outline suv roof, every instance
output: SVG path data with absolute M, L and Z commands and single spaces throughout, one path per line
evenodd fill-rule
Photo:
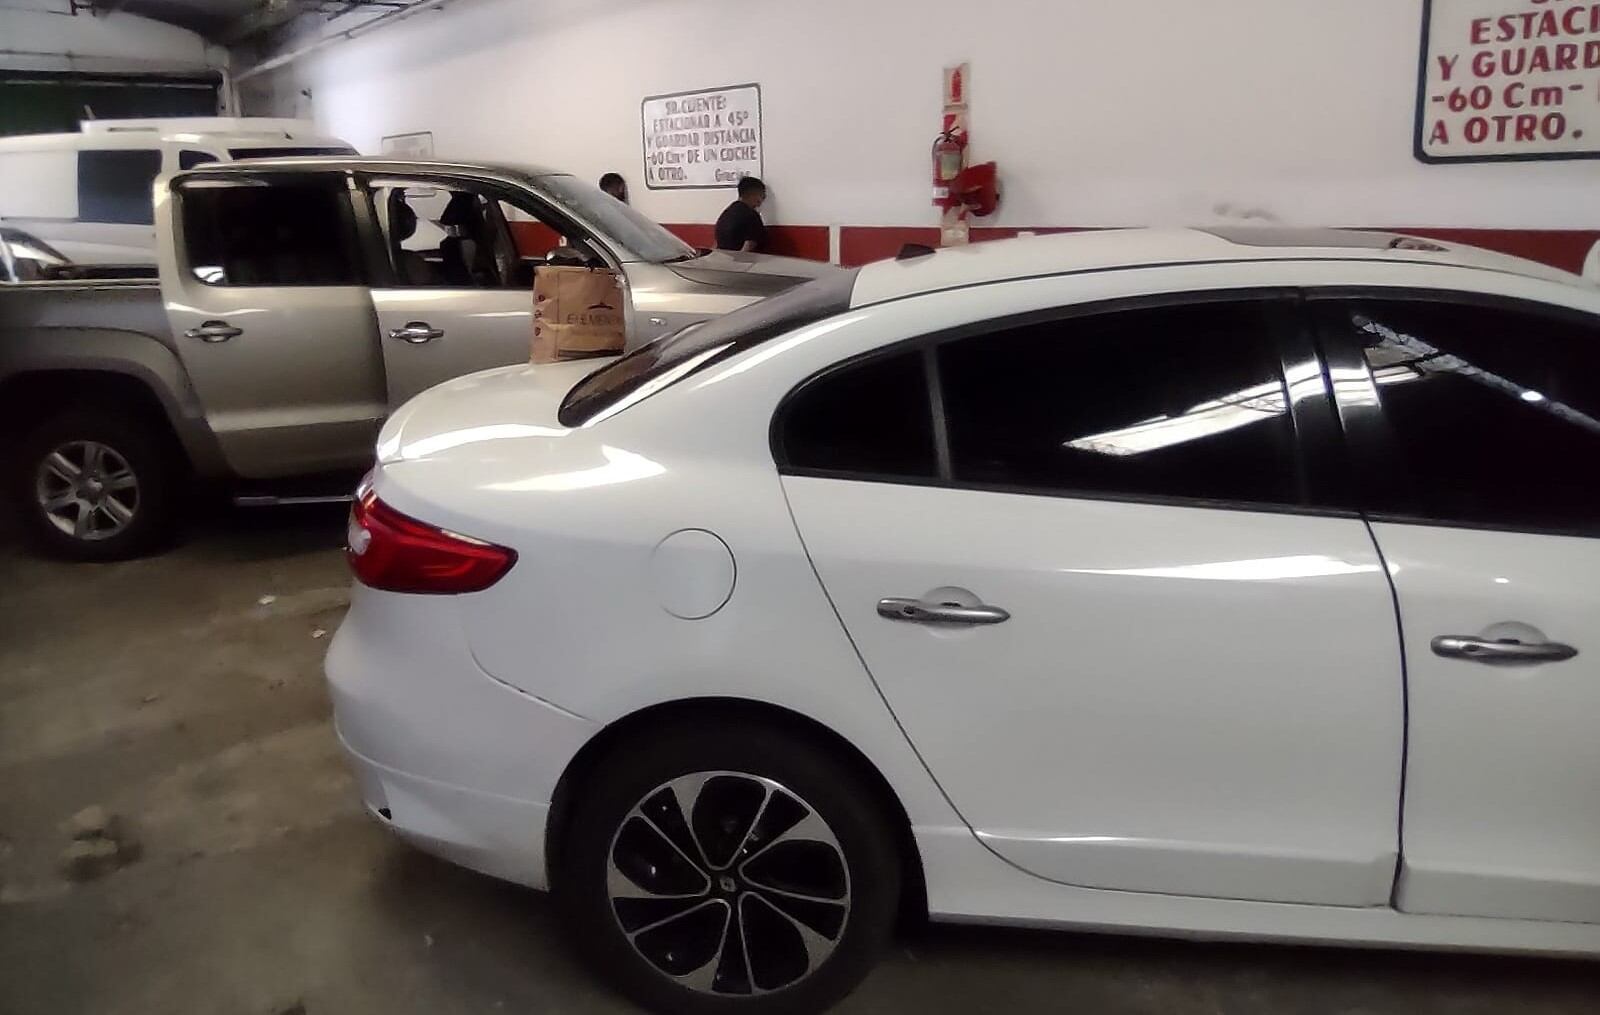
M 330 156 L 294 156 L 256 159 L 223 163 L 209 163 L 192 171 L 205 173 L 258 171 L 264 168 L 287 171 L 310 171 L 336 169 L 377 173 L 390 172 L 433 172 L 446 174 L 463 172 L 532 177 L 568 174 L 560 170 L 535 165 L 491 162 L 455 162 L 397 155 L 368 156 L 356 155 L 334 155 Z
M 311 147 L 350 149 L 346 141 L 318 133 L 310 122 L 276 118 L 230 117 L 174 118 L 83 121 L 80 131 L 20 135 L 0 138 L 0 152 L 148 148 L 158 144 L 193 144 L 202 146 Z
M 1581 277 L 1541 263 L 1473 247 L 1395 233 L 1373 231 L 1242 226 L 1223 226 L 1201 229 L 1112 229 L 1014 238 L 939 250 L 930 255 L 874 263 L 861 270 L 852 302 L 857 306 L 931 291 L 1036 276 L 1146 266 L 1227 261 L 1334 259 L 1426 263 L 1483 269 L 1572 284 L 1581 282 Z

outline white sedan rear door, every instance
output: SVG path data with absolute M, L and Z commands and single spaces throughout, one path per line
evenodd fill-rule
M 1402 679 L 1392 596 L 1366 526 L 1356 513 L 1307 508 L 1307 468 L 1295 432 L 1333 429 L 1332 408 L 1316 366 L 1283 368 L 1279 342 L 1310 352 L 1291 297 L 1234 294 L 1055 312 L 965 329 L 852 362 L 803 386 L 780 411 L 775 430 L 785 491 L 806 548 L 850 638 L 916 750 L 963 817 L 993 850 L 1030 873 L 1071 885 L 1198 896 L 1364 906 L 1388 904 L 1395 870 L 1403 731 Z

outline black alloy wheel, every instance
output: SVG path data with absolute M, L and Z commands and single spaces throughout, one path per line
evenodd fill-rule
M 602 769 L 592 798 L 575 815 L 555 889 L 580 921 L 587 955 L 627 993 L 655 1010 L 691 1013 L 733 1011 L 758 1013 L 818 1010 L 847 993 L 866 973 L 891 931 L 899 901 L 900 869 L 891 834 L 871 804 L 875 797 L 847 767 L 788 734 L 742 730 L 735 734 L 660 738 L 644 750 L 617 752 Z

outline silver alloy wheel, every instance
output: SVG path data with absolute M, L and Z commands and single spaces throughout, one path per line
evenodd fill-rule
M 680 776 L 650 791 L 624 818 L 609 847 L 606 888 L 617 924 L 639 955 L 661 974 L 692 990 L 720 995 L 756 995 L 792 986 L 817 969 L 839 945 L 850 915 L 849 869 L 836 836 L 819 814 L 792 790 L 770 779 L 742 772 L 710 771 Z
M 36 500 L 46 519 L 61 532 L 75 539 L 93 541 L 111 538 L 125 531 L 133 521 L 139 505 L 139 486 L 137 477 L 125 457 L 108 445 L 89 439 L 61 444 L 41 460 L 36 471 Z

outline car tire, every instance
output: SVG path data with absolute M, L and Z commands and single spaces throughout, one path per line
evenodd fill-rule
M 762 1015 L 823 1010 L 853 989 L 872 967 L 893 931 L 899 907 L 903 873 L 894 835 L 870 786 L 824 747 L 779 727 L 686 724 L 615 746 L 583 784 L 560 848 L 561 864 L 552 886 L 584 956 L 612 986 L 651 1010 L 694 1015 L 735 1012 Z
M 72 408 L 45 419 L 24 436 L 11 463 L 10 493 L 24 538 L 35 550 L 54 557 L 80 561 L 110 561 L 138 555 L 158 546 L 170 533 L 175 513 L 179 468 L 162 434 L 139 417 L 91 408 Z

